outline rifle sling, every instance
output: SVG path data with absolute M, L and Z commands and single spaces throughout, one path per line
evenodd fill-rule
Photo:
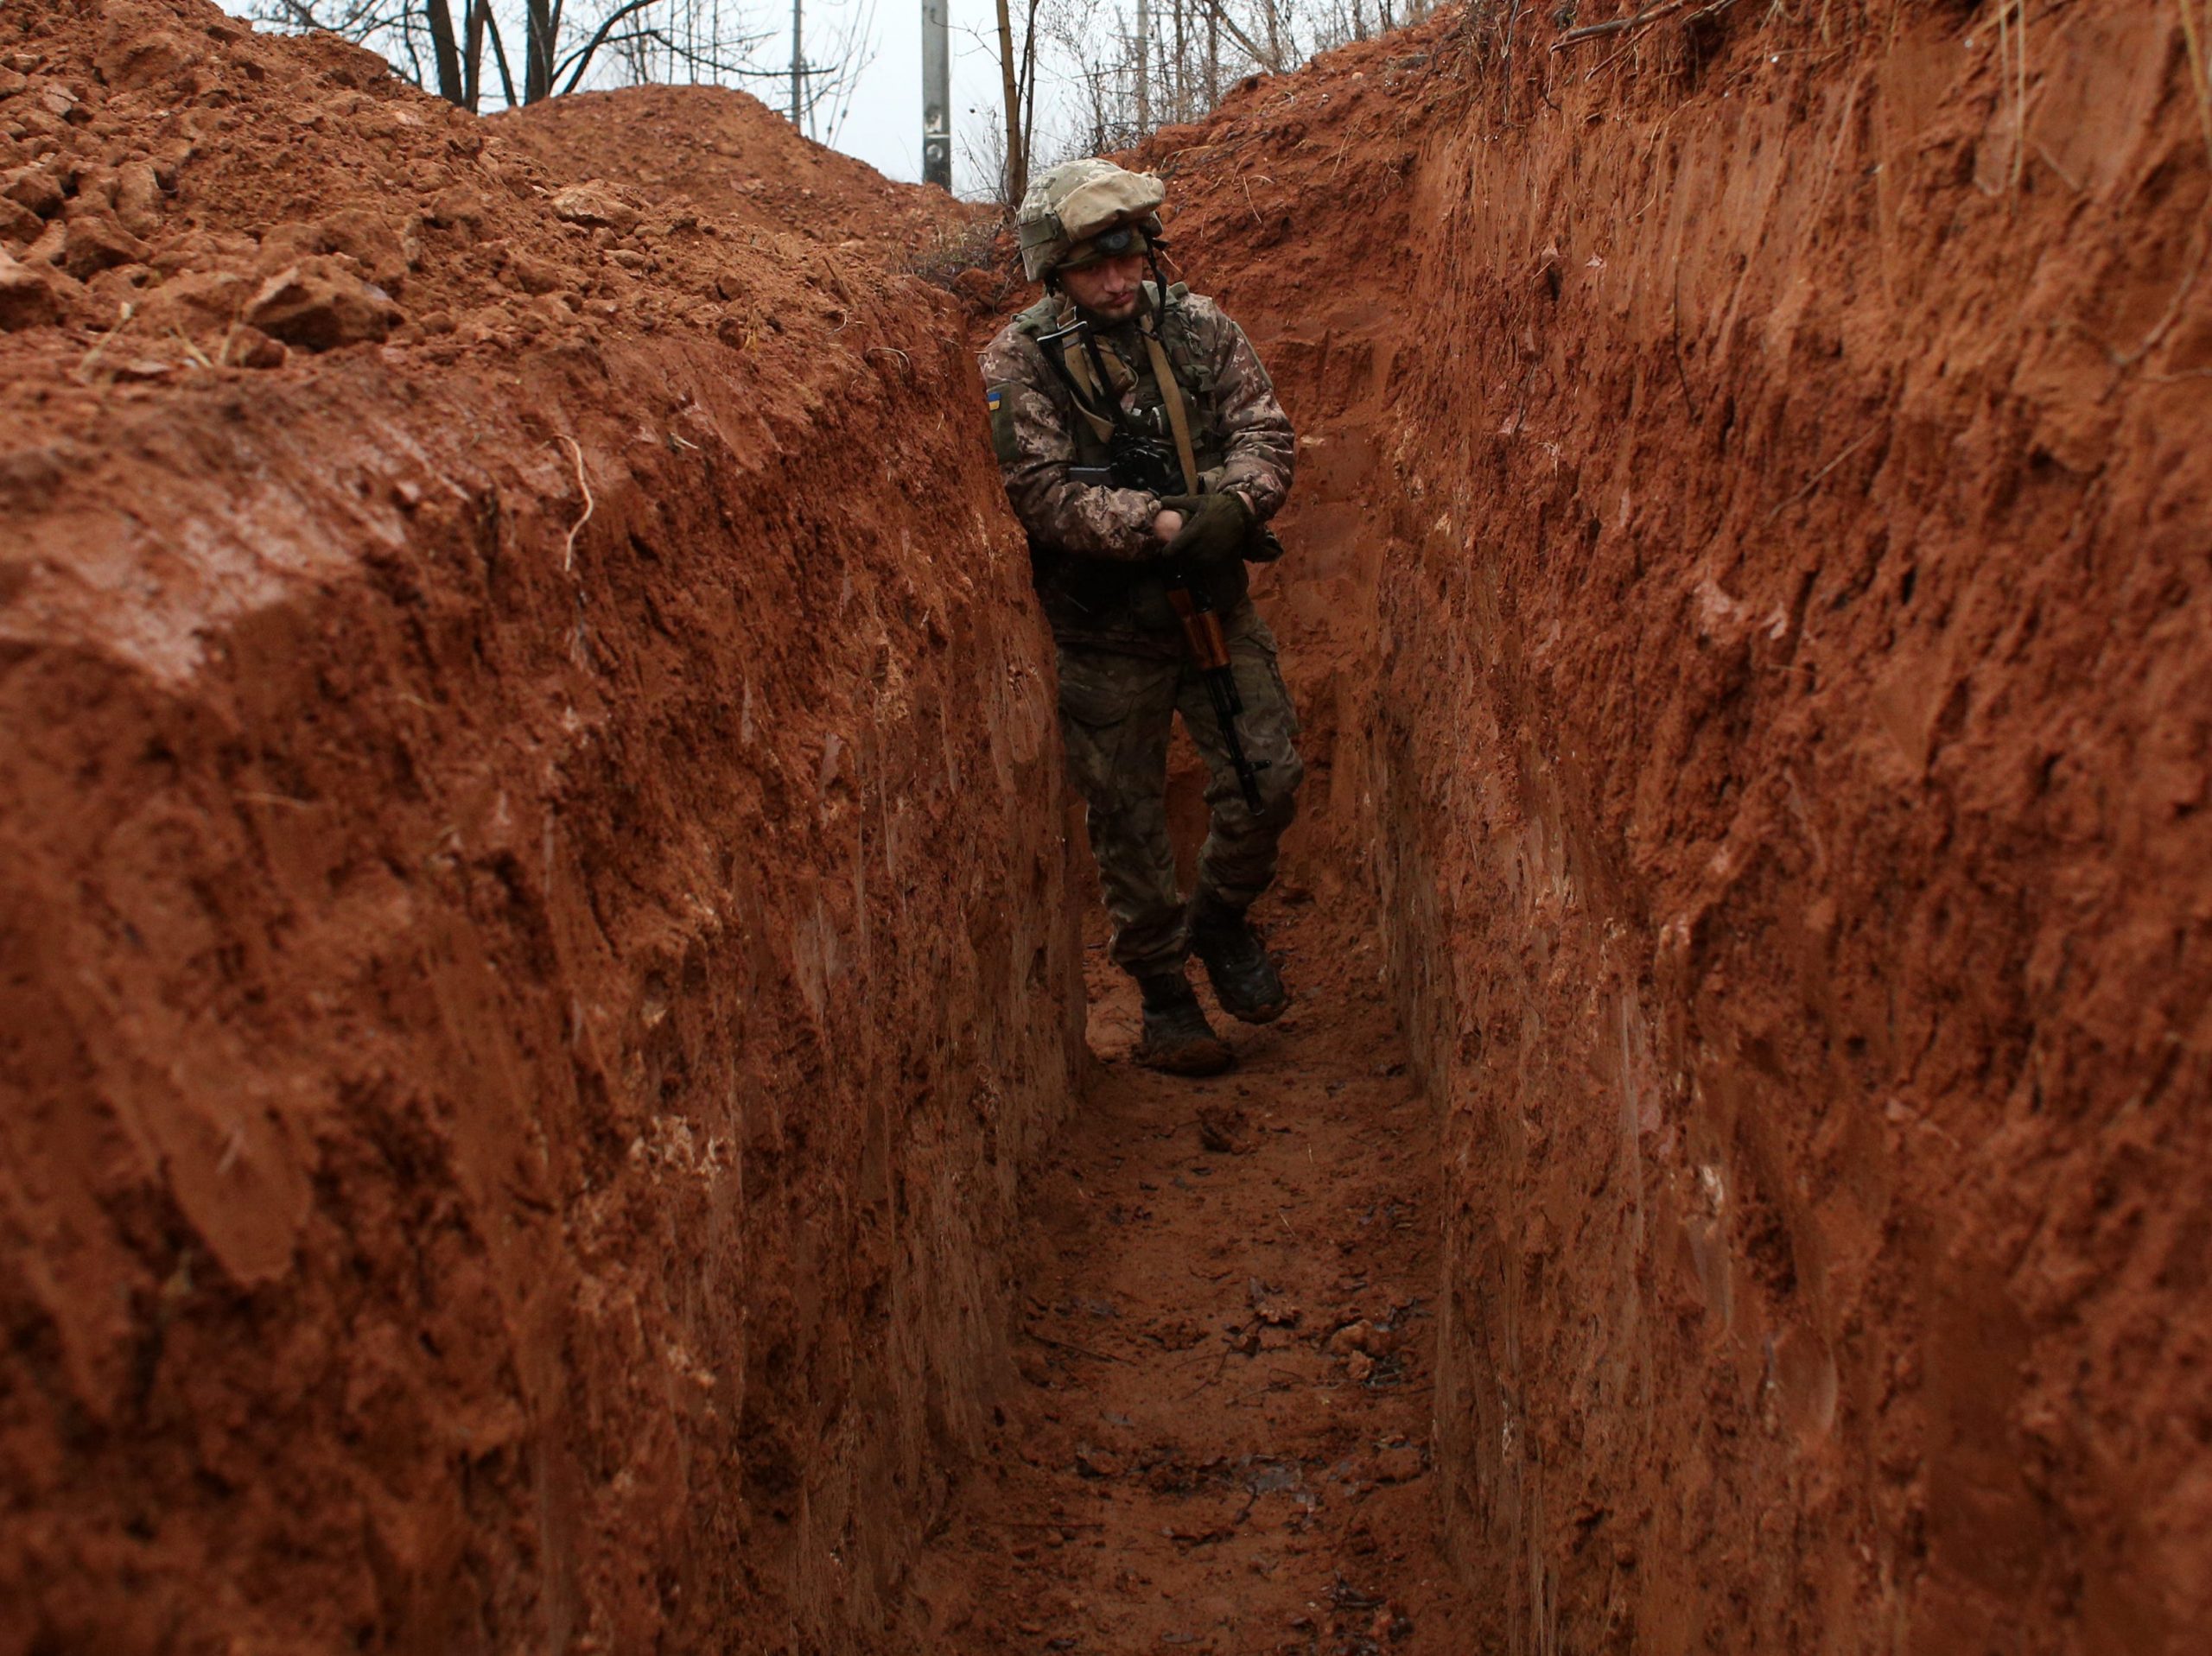
M 1200 493 L 1199 473 L 1191 434 L 1189 415 L 1179 380 L 1157 333 L 1150 326 L 1140 326 L 1169 424 L 1187 493 Z M 1109 404 L 1109 395 L 1080 346 L 1072 338 L 1062 346 L 1063 360 L 1077 410 L 1101 441 L 1110 441 L 1116 426 L 1112 416 L 1098 411 Z
M 1180 388 L 1164 347 L 1154 330 L 1145 327 L 1142 332 L 1173 435 L 1187 492 L 1195 495 L 1200 492 L 1199 474 L 1190 431 L 1188 413 Z

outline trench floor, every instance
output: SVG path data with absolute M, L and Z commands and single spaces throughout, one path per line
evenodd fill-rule
M 1256 1030 L 1224 1020 L 1241 1063 L 1228 1076 L 1198 1083 L 1152 1075 L 1129 1060 L 1139 1022 L 1134 990 L 1091 949 L 1090 1078 L 1077 1116 L 1035 1182 L 1016 1382 L 999 1404 L 997 1440 L 968 1475 L 918 1580 L 938 1646 L 963 1651 L 1459 1655 L 1429 1463 L 1439 1173 L 1435 1129 L 1378 980 L 1379 947 L 1368 934 L 1332 926 L 1309 908 L 1273 930 L 1299 1001 L 1275 1025 Z

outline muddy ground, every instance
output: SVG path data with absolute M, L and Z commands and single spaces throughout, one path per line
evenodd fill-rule
M 812 148 L 741 95 L 671 88 L 581 98 L 480 123 L 401 87 L 365 53 L 258 35 L 196 0 L 14 5 L 0 23 L 0 1651 L 598 1650 L 2181 1652 L 2212 1615 L 2206 1251 L 2212 1202 L 2212 85 L 2172 3 L 1656 8 L 1638 20 L 1476 5 L 1268 79 L 1141 153 L 1170 180 L 1179 269 L 1250 328 L 1302 433 L 1286 560 L 1257 582 L 1299 699 L 1312 777 L 1271 923 L 1302 1000 L 1221 1082 L 1173 1086 L 1132 1066 L 1129 997 L 1104 969 L 1052 737 L 1051 663 L 988 454 L 969 354 L 1016 290 L 974 213 Z

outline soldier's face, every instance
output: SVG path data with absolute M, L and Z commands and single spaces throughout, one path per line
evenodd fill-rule
M 1078 307 L 1105 320 L 1117 322 L 1133 317 L 1137 309 L 1147 263 L 1142 254 L 1132 253 L 1060 272 L 1061 285 Z

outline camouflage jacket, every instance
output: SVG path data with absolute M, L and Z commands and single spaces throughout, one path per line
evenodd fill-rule
M 1028 534 L 1035 581 L 1049 622 L 1063 642 L 1153 655 L 1179 649 L 1179 625 L 1149 560 L 1160 547 L 1151 530 L 1157 498 L 1147 491 L 1086 483 L 1070 477 L 1071 468 L 1106 465 L 1107 447 L 1079 410 L 1062 371 L 1047 358 L 1035 335 L 1056 327 L 1056 300 L 1048 295 L 1003 327 L 981 357 L 995 445 L 1011 504 Z M 1161 325 L 1161 344 L 1183 391 L 1204 492 L 1235 490 L 1249 499 L 1261 524 L 1279 511 L 1292 485 L 1294 435 L 1266 371 L 1241 329 L 1212 301 L 1177 289 Z M 1152 435 L 1169 435 L 1149 354 L 1134 323 L 1099 332 L 1096 341 L 1123 405 Z M 1225 615 L 1243 607 L 1247 585 L 1240 565 L 1205 572 L 1209 590 Z

